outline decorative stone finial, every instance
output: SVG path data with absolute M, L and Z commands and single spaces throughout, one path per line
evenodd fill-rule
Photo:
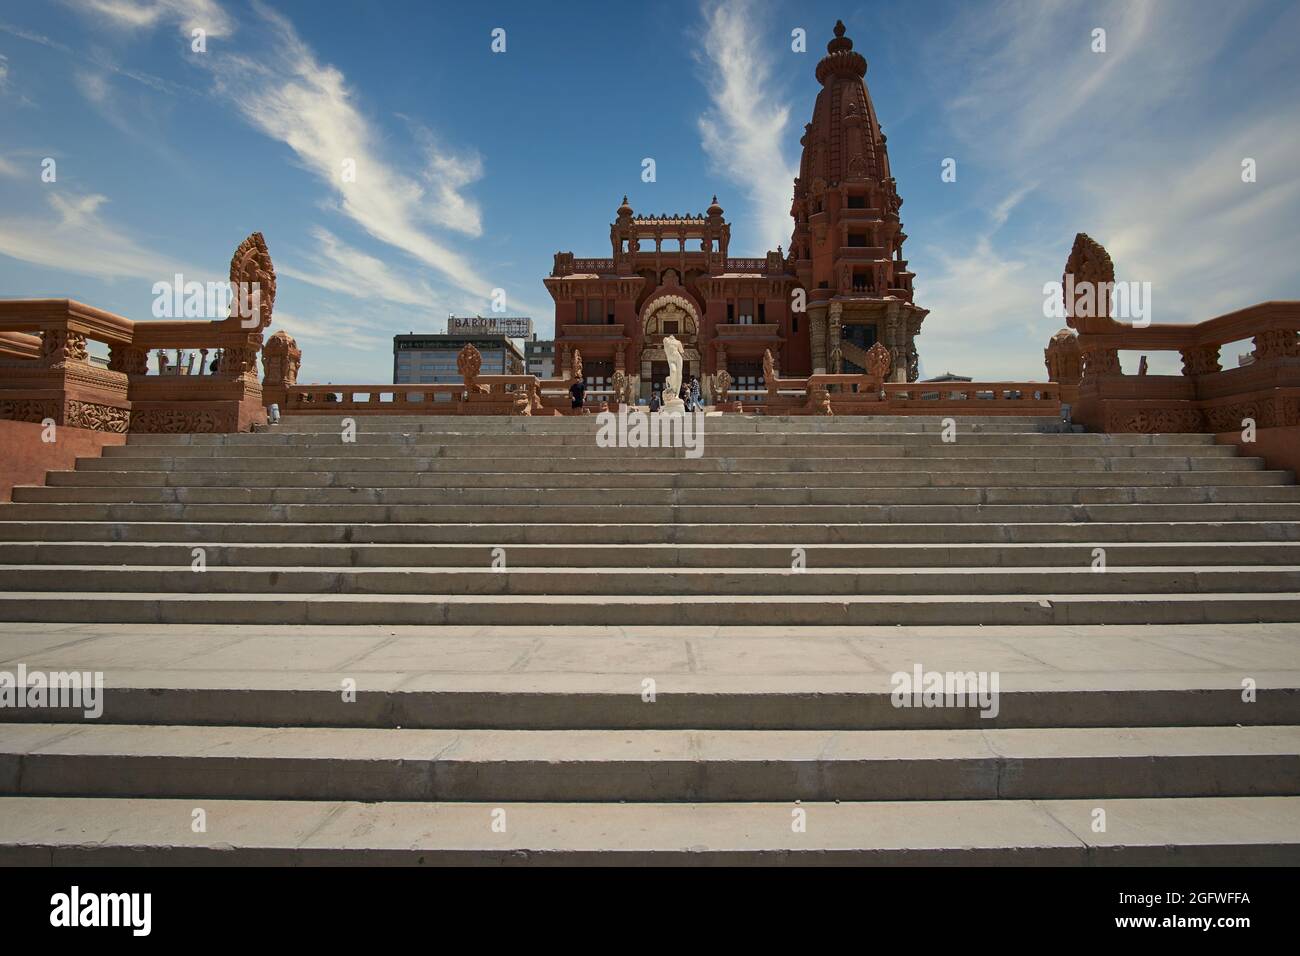
M 828 53 L 846 52 L 851 51 L 853 47 L 853 41 L 845 36 L 845 27 L 842 21 L 837 20 L 834 30 L 834 38 L 827 45 Z

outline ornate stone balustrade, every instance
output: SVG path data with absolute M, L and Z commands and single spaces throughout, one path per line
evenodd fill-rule
M 1138 328 L 1112 319 L 1109 293 L 1095 296 L 1094 314 L 1076 316 L 1071 302 L 1065 302 L 1069 328 L 1055 334 L 1044 353 L 1050 377 L 1075 394 L 1072 419 L 1093 430 L 1109 432 L 1239 432 L 1250 419 L 1259 428 L 1300 426 L 1300 301 L 1268 301 L 1188 326 L 1158 323 Z M 1075 286 L 1087 284 L 1107 290 L 1114 281 L 1114 267 L 1103 246 L 1080 233 L 1065 267 Z M 1165 376 L 1123 371 L 1119 352 L 1178 352 L 1182 374 Z M 1248 339 L 1253 345 L 1249 364 L 1225 368 L 1221 352 L 1223 345 Z
M 1193 325 L 1153 325 L 1141 329 L 1116 323 L 1109 328 L 1077 336 L 1083 362 L 1074 419 L 1092 429 L 1111 432 L 1224 432 L 1242 429 L 1247 418 L 1260 427 L 1300 426 L 1300 301 L 1265 302 Z M 1181 360 L 1181 375 L 1125 374 L 1118 361 L 1119 351 L 1177 352 Z M 1249 339 L 1253 346 L 1249 364 L 1225 368 L 1220 354 L 1223 344 Z
M 274 270 L 262 236 L 254 232 L 237 249 L 231 263 L 230 279 L 236 288 L 257 288 L 256 312 L 242 318 L 237 313 L 218 321 L 137 322 L 66 298 L 0 301 L 0 419 L 39 422 L 51 418 L 56 424 L 107 432 L 241 432 L 266 421 L 256 369 L 263 331 L 271 320 L 275 291 Z M 150 375 L 148 358 L 153 350 L 182 350 L 200 356 L 199 375 Z M 108 368 L 90 360 L 88 345 L 92 341 L 108 347 Z M 212 371 L 208 357 L 220 354 L 219 368 Z M 34 340 L 40 340 L 39 354 L 32 355 Z

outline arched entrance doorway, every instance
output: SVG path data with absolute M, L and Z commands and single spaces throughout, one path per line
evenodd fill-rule
M 669 294 L 652 298 L 643 309 L 643 346 L 640 358 L 640 395 L 647 400 L 663 386 L 668 374 L 668 366 L 662 343 L 665 336 L 673 335 L 682 343 L 684 354 L 683 380 L 688 381 L 693 376 L 698 378 L 701 373 L 701 360 L 698 348 L 699 332 L 699 314 L 693 303 L 682 295 Z

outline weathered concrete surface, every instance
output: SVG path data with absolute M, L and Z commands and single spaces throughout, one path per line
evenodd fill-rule
M 1108 833 L 1092 833 L 1090 825 L 1097 801 L 1004 801 L 760 804 L 355 803 L 304 801 L 273 802 L 205 800 L 0 798 L 0 863 L 134 865 L 144 862 L 175 865 L 601 865 L 708 864 L 1003 865 L 1197 864 L 1280 865 L 1295 862 L 1300 838 L 1300 798 L 1185 798 L 1106 801 Z M 196 806 L 207 813 L 207 833 L 193 833 L 190 823 Z M 806 811 L 807 832 L 792 832 L 792 813 Z M 492 829 L 504 811 L 505 833 Z

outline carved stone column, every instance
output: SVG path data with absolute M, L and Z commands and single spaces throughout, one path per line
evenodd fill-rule
M 824 307 L 810 307 L 808 312 L 811 352 L 811 363 L 813 373 L 825 373 L 828 363 L 828 356 L 827 352 L 828 324 L 827 315 Z
M 827 367 L 832 373 L 839 374 L 842 370 L 842 354 L 841 347 L 843 303 L 837 301 L 833 301 L 829 304 L 828 311 Z
M 1216 373 L 1221 371 L 1220 358 L 1220 346 L 1216 344 L 1194 346 L 1180 350 L 1182 361 L 1182 372 L 1184 376 L 1192 376 Z
M 1119 374 L 1121 370 L 1117 350 L 1113 348 L 1103 348 L 1093 347 L 1082 350 L 1083 379 L 1090 379 L 1105 374 Z
M 1300 343 L 1297 339 L 1297 334 L 1296 330 L 1274 329 L 1256 335 L 1253 339 L 1255 360 L 1285 357 L 1291 357 L 1300 356 Z

